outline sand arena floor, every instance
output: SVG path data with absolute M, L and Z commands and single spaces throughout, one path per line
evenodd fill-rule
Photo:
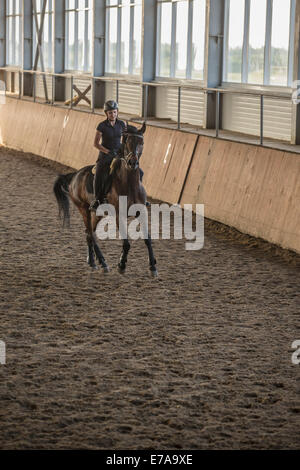
M 142 241 L 133 242 L 126 273 L 123 277 L 115 270 L 121 250 L 121 241 L 102 241 L 103 252 L 112 269 L 108 276 L 99 271 L 91 272 L 86 263 L 86 243 L 82 220 L 78 212 L 72 209 L 70 231 L 61 230 L 57 217 L 57 205 L 51 190 L 57 172 L 68 172 L 58 165 L 36 157 L 0 148 L 1 200 L 1 308 L 0 339 L 6 343 L 6 365 L 0 365 L 0 448 L 5 449 L 247 449 L 299 449 L 300 402 L 299 397 L 299 366 L 291 364 L 292 342 L 300 337 L 299 302 L 299 256 L 238 233 L 219 224 L 206 221 L 204 249 L 198 252 L 184 251 L 184 241 L 154 241 L 154 248 L 158 263 L 159 277 L 153 280 L 149 275 L 146 250 Z

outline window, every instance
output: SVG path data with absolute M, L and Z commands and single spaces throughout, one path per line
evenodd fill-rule
M 254 84 L 287 86 L 291 84 L 294 35 L 295 9 L 296 0 L 226 0 L 225 9 L 224 71 L 223 81 Z
M 22 62 L 22 0 L 6 0 L 6 64 L 14 66 L 21 66 Z
M 158 3 L 159 29 L 160 29 L 159 33 L 160 39 L 159 44 L 158 71 L 157 76 L 167 77 L 171 76 L 171 60 L 172 26 L 172 5 L 171 1 L 166 3 Z
M 205 33 L 206 17 L 205 18 L 206 9 L 205 0 L 192 2 L 193 10 L 192 42 L 191 72 L 191 78 L 196 79 L 203 79 L 204 63 L 205 37 Z
M 270 68 L 270 83 L 276 85 L 287 84 L 288 59 L 289 45 L 290 12 L 291 0 L 273 0 L 272 17 L 271 53 Z
M 47 0 L 45 8 L 45 15 L 43 20 L 42 33 L 42 59 L 39 53 L 39 59 L 36 67 L 40 70 L 42 69 L 42 64 L 41 60 L 43 60 L 45 71 L 52 69 L 52 41 L 53 34 L 52 30 L 53 26 L 53 0 Z M 38 43 L 37 36 L 36 22 L 34 16 L 34 8 L 33 10 L 33 39 L 32 43 L 33 47 L 33 61 L 35 58 Z M 36 6 L 38 28 L 41 28 L 41 23 L 43 7 L 44 0 L 35 0 Z
M 66 0 L 65 23 L 65 70 L 75 71 L 91 72 L 92 64 L 92 0 Z
M 251 0 L 250 13 L 249 38 L 248 61 L 248 82 L 255 84 L 262 84 L 264 79 L 264 60 L 265 42 L 266 20 L 266 4 L 267 0 Z
M 105 71 L 108 73 L 114 73 L 139 75 L 141 70 L 141 44 L 142 22 L 142 0 L 106 0 L 106 62 Z
M 163 77 L 185 79 L 203 79 L 205 38 L 205 26 L 206 0 L 158 0 L 157 13 L 158 32 L 157 41 L 158 46 L 157 51 L 157 69 L 156 76 Z
M 235 81 L 239 82 L 242 81 L 242 51 L 243 47 L 244 25 L 244 0 L 230 0 L 229 19 L 227 63 L 227 80 L 231 81 Z

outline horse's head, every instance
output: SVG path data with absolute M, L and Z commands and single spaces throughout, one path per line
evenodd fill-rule
M 139 130 L 135 126 L 127 125 L 127 132 L 123 135 L 124 153 L 124 158 L 126 162 L 126 165 L 128 169 L 136 170 L 139 166 L 139 160 L 141 156 L 143 151 L 144 139 L 143 135 L 146 129 L 146 125 L 145 121 Z

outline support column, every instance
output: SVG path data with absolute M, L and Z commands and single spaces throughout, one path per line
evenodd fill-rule
M 298 81 L 298 87 L 299 92 L 298 97 L 298 101 L 300 102 L 300 2 L 296 2 L 296 5 L 294 5 L 295 10 L 294 37 L 290 40 L 294 40 L 294 46 L 293 69 L 293 74 L 292 81 Z M 293 144 L 300 145 L 300 104 L 293 103 L 292 108 L 292 124 L 291 143 Z
M 53 61 L 52 59 L 54 73 L 64 73 L 65 67 L 65 0 L 54 0 L 54 21 L 53 48 Z M 65 101 L 65 91 L 66 81 L 64 77 L 55 77 L 53 81 L 54 85 L 54 101 Z
M 224 34 L 224 2 L 220 2 L 219 0 L 207 0 L 206 13 L 206 25 L 208 25 L 206 33 L 205 65 L 204 86 L 209 88 L 221 86 L 222 81 L 223 46 Z M 204 128 L 216 128 L 216 97 L 215 93 L 206 95 L 205 103 Z M 221 114 L 222 99 L 220 100 L 220 116 Z
M 93 0 L 92 4 L 94 9 L 93 32 L 92 36 L 93 40 L 92 46 L 93 50 L 92 55 L 92 73 L 94 77 L 99 77 L 104 76 L 105 72 L 105 35 L 106 17 L 105 0 Z M 103 108 L 105 100 L 105 82 L 95 80 L 92 88 L 93 108 Z
M 142 72 L 141 74 L 143 82 L 150 82 L 155 80 L 156 52 L 156 33 L 157 25 L 156 0 L 143 0 L 143 24 L 144 24 L 142 40 Z M 144 87 L 143 98 L 143 115 L 145 116 L 145 111 L 147 112 L 147 116 L 155 116 L 156 87 L 147 86 L 149 87 Z
M 0 0 L 0 66 L 5 68 L 6 64 L 6 10 L 6 4 L 5 0 Z M 5 91 L 7 87 L 6 82 L 6 74 L 4 70 L 2 71 L 1 69 L 0 74 L 0 91 L 1 95 Z M 1 100 L 1 96 L 0 95 L 0 100 Z M 1 101 L 0 102 L 1 105 Z
M 0 65 L 1 67 L 5 67 L 6 63 L 6 1 L 4 0 L 0 0 Z
M 23 18 L 22 16 L 23 24 L 23 36 L 22 59 L 22 67 L 24 72 L 23 77 L 23 90 L 22 94 L 31 96 L 33 87 L 33 75 L 25 72 L 32 69 L 32 36 L 33 32 L 32 27 L 32 0 L 23 0 Z

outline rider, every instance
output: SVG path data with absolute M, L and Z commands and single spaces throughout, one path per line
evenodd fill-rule
M 111 185 L 111 180 L 109 176 L 110 165 L 113 159 L 117 154 L 121 146 L 121 138 L 123 134 L 127 132 L 127 124 L 123 121 L 118 119 L 118 102 L 109 99 L 104 106 L 104 111 L 107 117 L 107 119 L 98 124 L 94 141 L 94 145 L 100 152 L 96 164 L 96 173 L 94 179 L 94 191 L 95 199 L 90 206 L 90 210 L 96 211 L 98 205 L 106 201 L 106 197 Z M 143 171 L 140 168 L 140 178 L 142 182 Z M 133 125 L 128 127 L 136 130 Z
M 105 203 L 105 197 L 110 185 L 109 176 L 109 172 L 111 163 L 121 146 L 121 139 L 122 135 L 127 129 L 126 123 L 118 119 L 118 103 L 112 100 L 108 100 L 104 106 L 104 111 L 107 117 L 107 119 L 98 124 L 94 141 L 94 145 L 100 152 L 96 164 L 96 173 L 94 179 L 94 190 L 95 198 L 90 207 L 91 210 L 96 210 L 99 204 Z

